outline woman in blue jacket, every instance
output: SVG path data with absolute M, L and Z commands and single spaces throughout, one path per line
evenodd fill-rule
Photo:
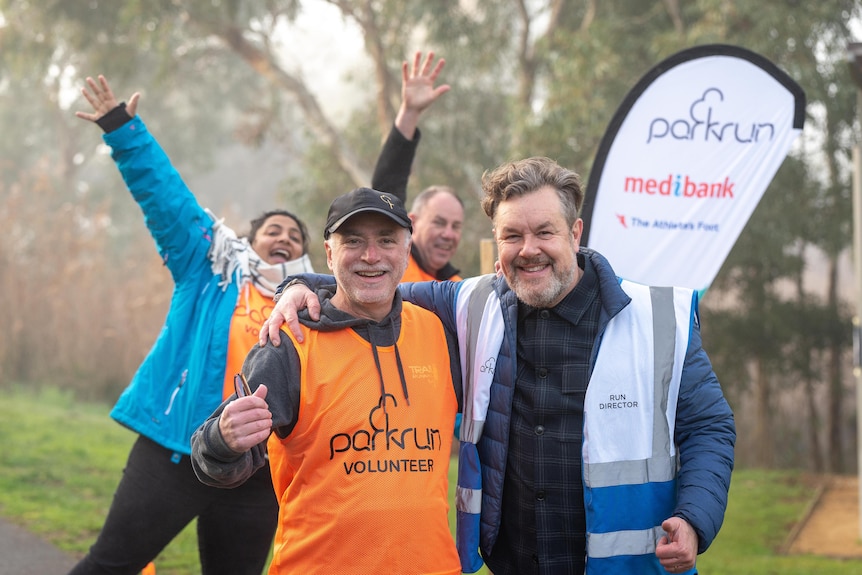
M 142 209 L 145 222 L 175 283 L 167 319 L 154 345 L 110 414 L 115 420 L 140 434 L 132 449 L 102 530 L 89 552 L 70 574 L 137 574 L 190 522 L 196 518 L 202 574 L 259 575 L 265 567 L 277 521 L 277 508 L 268 465 L 258 471 L 252 479 L 237 489 L 217 489 L 198 482 L 189 461 L 191 433 L 233 392 L 233 375 L 239 372 L 247 351 L 256 343 L 259 328 L 272 309 L 274 289 L 288 274 L 311 270 L 306 226 L 298 217 L 284 210 L 270 211 L 252 222 L 249 238 L 241 238 L 201 206 L 136 113 L 139 94 L 134 94 L 127 104 L 117 102 L 105 78 L 89 79 L 82 93 L 93 107 L 94 113 L 76 112 L 77 117 L 97 123 L 105 132 L 104 139 L 135 201 Z

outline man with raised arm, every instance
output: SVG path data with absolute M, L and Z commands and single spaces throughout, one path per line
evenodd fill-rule
M 433 86 L 446 61 L 440 58 L 434 66 L 434 52 L 429 52 L 423 63 L 421 51 L 415 53 L 412 66 L 406 61 L 402 63 L 402 101 L 393 126 L 381 151 L 372 178 L 372 188 L 396 195 L 406 204 L 409 175 L 421 134 L 418 125 L 421 115 L 442 95 L 449 91 L 449 85 Z M 444 280 L 460 280 L 459 271 L 450 263 L 460 242 L 464 219 L 463 202 L 450 186 L 434 185 L 426 188 L 414 199 L 409 213 L 413 226 L 411 256 L 403 281 Z

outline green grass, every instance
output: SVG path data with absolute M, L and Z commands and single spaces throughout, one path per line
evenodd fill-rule
M 21 386 L 3 388 L 0 414 L 0 514 L 72 554 L 79 556 L 84 554 L 100 529 L 135 435 L 112 421 L 108 415 L 110 406 L 77 402 L 68 394 L 52 389 L 35 390 Z M 706 575 L 862 575 L 862 561 L 838 560 L 813 556 L 783 556 L 779 551 L 796 523 L 803 515 L 814 494 L 797 472 L 753 470 L 739 470 L 734 473 L 725 525 L 713 545 L 698 561 L 700 572 Z M 195 532 L 192 524 L 170 545 L 156 561 L 158 575 L 186 575 L 199 573 Z M 453 491 L 455 472 L 453 464 L 450 474 Z
M 61 549 L 76 556 L 83 556 L 100 531 L 135 435 L 109 418 L 110 406 L 75 402 L 70 394 L 51 389 L 35 391 L 24 387 L 3 388 L 3 399 L 0 403 L 0 494 L 0 515 L 56 544 Z M 157 560 L 158 575 L 178 575 L 200 573 L 195 529 L 193 523 L 180 534 Z
M 815 494 L 813 488 L 805 483 L 800 473 L 784 471 L 754 470 L 740 470 L 733 473 L 728 507 L 722 528 L 709 550 L 697 560 L 700 573 L 713 575 L 862 575 L 862 560 L 840 560 L 808 555 L 783 555 L 779 552 L 793 529 L 809 507 Z

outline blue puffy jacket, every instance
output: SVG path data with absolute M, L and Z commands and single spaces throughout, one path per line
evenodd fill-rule
M 172 277 L 175 285 L 167 318 L 159 336 L 129 385 L 122 394 L 111 413 L 115 420 L 178 454 L 190 454 L 190 439 L 193 432 L 221 404 L 230 325 L 238 296 L 237 283 L 232 281 L 224 290 L 218 284 L 221 277 L 213 274 L 207 255 L 211 244 L 213 219 L 198 203 L 162 149 L 137 116 L 118 129 L 103 136 L 132 195 L 143 211 L 145 222 Z

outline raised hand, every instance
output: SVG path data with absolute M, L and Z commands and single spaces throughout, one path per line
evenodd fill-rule
M 435 83 L 445 64 L 445 59 L 440 58 L 434 66 L 435 53 L 430 51 L 422 63 L 422 52 L 415 52 L 412 68 L 407 61 L 402 63 L 402 98 L 403 106 L 420 113 L 432 104 L 443 94 L 450 90 L 450 86 L 446 84 L 435 87 Z
M 90 113 L 78 111 L 74 114 L 79 118 L 95 122 L 119 105 L 119 102 L 114 95 L 106 79 L 103 75 L 98 75 L 98 82 L 90 77 L 86 78 L 87 87 L 82 88 L 81 93 L 93 108 L 94 112 Z M 136 109 L 140 95 L 137 91 L 131 97 L 126 106 L 126 110 L 130 117 L 134 117 L 136 113 Z
M 429 52 L 423 63 L 422 52 L 415 52 L 412 66 L 406 61 L 402 63 L 402 102 L 395 121 L 395 126 L 408 140 L 412 140 L 421 114 L 441 96 L 450 90 L 450 86 L 446 84 L 435 86 L 436 81 L 445 64 L 445 59 L 440 59 L 434 64 L 435 53 Z

